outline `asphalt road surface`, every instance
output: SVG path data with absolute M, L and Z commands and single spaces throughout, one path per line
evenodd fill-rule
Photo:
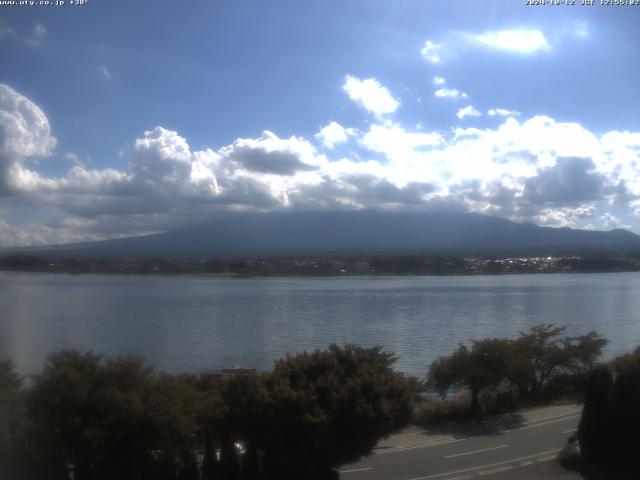
M 520 411 L 514 414 L 500 416 L 488 422 L 477 424 L 456 432 L 428 432 L 416 429 L 405 431 L 381 442 L 372 455 L 352 464 L 338 468 L 341 480 L 455 480 L 478 479 L 578 479 L 582 477 L 559 466 L 556 456 L 576 427 L 580 416 L 581 406 L 573 404 Z

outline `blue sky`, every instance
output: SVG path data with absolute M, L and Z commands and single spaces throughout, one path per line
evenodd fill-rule
M 599 229 L 628 228 L 640 233 L 640 108 L 640 61 L 636 30 L 640 20 L 640 6 L 525 6 L 523 1 L 217 1 L 213 2 L 91 1 L 85 5 L 0 7 L 0 245 L 44 244 L 145 234 L 205 220 L 221 212 L 241 210 L 392 209 L 446 209 L 478 212 L 541 225 Z

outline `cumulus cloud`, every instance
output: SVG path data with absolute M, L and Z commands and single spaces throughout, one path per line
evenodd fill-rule
M 518 116 L 522 113 L 514 110 L 510 110 L 502 108 L 494 108 L 488 110 L 487 113 L 490 117 L 496 117 L 494 116 L 505 117 Z
M 449 98 L 453 99 L 464 98 L 468 98 L 467 94 L 458 90 L 454 88 L 450 89 L 446 88 L 435 90 L 434 94 L 436 97 L 443 98 Z
M 479 111 L 475 109 L 475 107 L 471 105 L 468 106 L 460 109 L 459 109 L 456 115 L 461 120 L 467 117 L 478 117 L 482 115 Z
M 347 74 L 343 87 L 344 92 L 355 102 L 370 112 L 378 116 L 395 112 L 401 103 L 393 97 L 388 89 L 379 83 L 376 79 L 372 78 L 363 80 Z
M 442 85 L 447 82 L 446 81 L 445 78 L 444 78 L 440 76 L 434 76 L 432 80 L 435 86 L 436 85 Z
M 533 216 L 532 220 L 538 224 L 543 226 L 576 228 L 586 219 L 593 217 L 596 210 L 593 205 L 585 204 L 574 208 L 568 207 L 562 207 L 553 209 L 549 208 L 543 209 Z
M 427 40 L 424 45 L 420 52 L 423 58 L 428 62 L 436 64 L 441 62 L 442 49 L 442 45 L 433 42 L 429 40 Z
M 323 126 L 315 136 L 326 148 L 332 149 L 337 145 L 346 142 L 350 136 L 355 136 L 357 132 L 354 128 L 345 128 L 335 121 L 331 121 L 327 125 Z
M 425 204 L 428 200 L 429 196 L 436 188 L 428 182 L 410 182 L 401 186 L 390 180 L 371 173 L 343 173 L 332 177 L 326 177 L 325 181 L 307 186 L 303 189 L 292 192 L 291 201 L 295 208 L 316 210 L 320 208 L 330 210 L 357 209 L 369 208 L 378 209 L 391 209 L 413 207 L 418 207 Z
M 205 220 L 215 213 L 240 210 L 267 211 L 290 209 L 347 209 L 370 208 L 424 210 L 429 209 L 471 211 L 545 225 L 582 227 L 597 224 L 609 228 L 622 225 L 626 214 L 640 214 L 640 133 L 612 131 L 597 136 L 579 124 L 538 116 L 520 121 L 513 116 L 494 115 L 502 120 L 495 128 L 458 128 L 452 131 L 424 131 L 408 129 L 397 121 L 379 120 L 360 132 L 329 121 L 316 136 L 316 144 L 298 136 L 280 137 L 269 130 L 254 138 L 239 138 L 228 145 L 195 150 L 181 133 L 158 126 L 139 135 L 125 155 L 129 168 L 91 169 L 70 155 L 71 167 L 62 177 L 44 176 L 32 159 L 52 154 L 55 143 L 47 118 L 38 106 L 6 85 L 0 88 L 0 244 L 32 244 L 114 237 L 154 232 Z M 353 136 L 353 147 L 359 149 L 356 157 L 327 158 L 322 152 L 344 141 Z M 46 222 L 30 222 L 34 212 Z
M 255 139 L 237 139 L 233 145 L 221 150 L 222 157 L 249 171 L 280 175 L 291 175 L 297 172 L 316 170 L 318 166 L 318 159 L 315 154 L 315 150 L 309 142 L 297 137 L 291 137 L 287 139 L 280 139 L 273 133 L 265 130 L 262 137 Z
M 474 43 L 481 46 L 514 53 L 527 54 L 542 51 L 549 51 L 551 47 L 543 33 L 539 30 L 535 29 L 506 29 L 508 30 L 490 31 L 471 36 Z
M 31 157 L 44 157 L 51 153 L 56 143 L 56 139 L 52 136 L 50 126 L 47 118 L 40 108 L 28 99 L 4 84 L 0 84 L 0 197 L 11 194 L 17 189 L 25 161 Z
M 630 225 L 624 223 L 624 221 L 618 217 L 611 214 L 607 212 L 599 218 L 599 219 L 604 229 L 631 229 Z
M 427 182 L 433 182 L 432 172 L 425 168 L 424 155 L 443 145 L 445 141 L 443 136 L 437 132 L 409 132 L 397 124 L 390 123 L 383 125 L 375 124 L 362 136 L 360 143 L 363 147 L 373 152 L 383 153 L 389 162 L 384 168 L 379 170 L 379 175 L 383 175 L 401 184 L 417 179 Z
M 537 204 L 562 205 L 573 204 L 601 199 L 607 180 L 603 174 L 595 171 L 596 167 L 595 163 L 592 159 L 575 157 L 558 157 L 554 166 L 542 168 L 538 171 L 537 175 L 526 180 L 524 185 L 523 198 L 529 202 Z

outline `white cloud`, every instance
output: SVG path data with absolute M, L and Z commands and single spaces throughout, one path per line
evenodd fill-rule
M 631 229 L 630 225 L 624 223 L 624 221 L 618 217 L 611 214 L 607 212 L 603 216 L 599 217 L 600 221 L 604 229 Z
M 472 40 L 478 45 L 516 53 L 533 53 L 539 51 L 546 51 L 550 50 L 550 46 L 541 30 L 531 29 L 507 29 L 509 30 L 490 31 L 476 35 L 472 35 Z
M 102 65 L 97 67 L 97 70 L 100 75 L 107 80 L 111 80 L 111 74 L 109 70 L 105 65 Z
M 434 85 L 443 85 L 446 81 L 443 77 L 439 76 L 434 76 L 432 80 Z
M 585 219 L 592 218 L 596 210 L 594 205 L 584 204 L 574 208 L 565 207 L 552 209 L 548 208 L 543 209 L 537 214 L 532 217 L 535 222 L 543 226 L 576 228 L 583 223 Z
M 52 136 L 48 120 L 40 108 L 28 99 L 6 85 L 0 83 L 0 197 L 11 194 L 18 187 L 17 183 L 18 177 L 25 178 L 21 173 L 24 162 L 31 157 L 41 157 L 50 155 L 56 143 L 56 139 Z
M 334 121 L 332 121 L 320 129 L 320 132 L 315 135 L 315 138 L 319 140 L 326 148 L 332 149 L 336 145 L 346 142 L 349 136 L 353 136 L 357 133 L 355 129 L 351 128 L 346 128 Z
M 463 119 L 470 116 L 473 117 L 477 117 L 483 115 L 471 105 L 469 105 L 469 106 L 459 109 L 456 115 L 459 119 Z
M 194 150 L 183 135 L 159 126 L 143 133 L 125 153 L 129 168 L 94 169 L 76 163 L 61 177 L 49 177 L 37 169 L 30 159 L 51 154 L 55 145 L 46 116 L 36 105 L 7 86 L 0 86 L 0 174 L 3 181 L 0 202 L 0 244 L 16 243 L 27 244 L 101 238 L 147 233 L 202 221 L 218 211 L 346 208 L 417 209 L 444 207 L 462 209 L 547 225 L 580 227 L 590 224 L 623 225 L 621 218 L 640 210 L 640 132 L 609 132 L 599 137 L 580 125 L 539 116 L 520 121 L 512 116 L 501 118 L 501 124 L 493 128 L 459 128 L 452 132 L 426 132 L 404 128 L 399 122 L 377 121 L 360 133 L 330 122 L 315 136 L 326 148 L 352 136 L 362 149 L 357 157 L 331 160 L 317 152 L 313 144 L 301 137 L 282 138 L 267 130 L 255 138 L 239 138 L 228 145 Z M 29 212 L 50 220 L 38 227 Z
M 50 154 L 56 143 L 56 139 L 51 136 L 51 131 L 47 117 L 38 106 L 6 85 L 0 83 L 0 124 L 1 128 L 0 145 L 0 157 L 4 160 L 19 160 L 33 156 L 45 156 Z
M 431 63 L 440 63 L 442 59 L 441 57 L 442 53 L 442 45 L 433 42 L 429 40 L 427 40 L 424 45 L 424 47 L 419 51 L 424 59 Z
M 362 138 L 361 142 L 363 146 L 369 150 L 386 153 L 391 157 L 395 157 L 400 158 L 404 155 L 412 151 L 419 150 L 425 147 L 435 147 L 440 145 L 444 142 L 444 138 L 438 133 L 408 132 L 397 124 L 389 124 L 381 125 L 373 124 Z
M 47 31 L 46 27 L 42 24 L 38 22 L 33 28 L 29 35 L 25 40 L 26 43 L 32 46 L 39 46 L 46 36 L 47 35 Z
M 518 116 L 522 113 L 514 110 L 510 110 L 502 108 L 495 108 L 487 111 L 487 114 L 491 117 L 497 116 L 502 117 L 513 117 Z
M 388 89 L 379 83 L 376 79 L 372 78 L 363 80 L 348 74 L 343 85 L 343 89 L 353 101 L 372 113 L 378 116 L 395 112 L 401 103 L 393 97 Z
M 434 94 L 436 97 L 457 99 L 460 98 L 468 98 L 467 94 L 458 90 L 454 88 L 450 89 L 446 88 L 435 90 Z
M 293 175 L 299 172 L 308 172 L 318 168 L 322 158 L 317 156 L 314 148 L 311 144 L 302 138 L 294 137 L 287 139 L 281 139 L 271 131 L 265 131 L 259 139 L 237 139 L 231 146 L 225 147 L 218 152 L 223 158 L 233 163 L 238 167 L 253 172 L 276 175 Z

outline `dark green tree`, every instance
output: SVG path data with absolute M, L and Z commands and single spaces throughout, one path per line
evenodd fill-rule
M 149 446 L 153 444 L 154 425 L 153 412 L 148 409 L 149 390 L 154 378 L 150 369 L 139 358 L 120 358 L 104 362 L 100 356 L 90 353 L 83 354 L 75 351 L 64 351 L 51 355 L 48 359 L 41 374 L 36 377 L 29 398 L 29 415 L 33 431 L 32 437 L 38 449 L 40 463 L 46 468 L 51 478 L 66 478 L 66 462 L 74 463 L 76 479 L 140 478 L 149 466 Z
M 611 454 L 609 447 L 612 439 L 610 433 L 612 418 L 611 400 L 612 376 L 610 369 L 606 366 L 601 366 L 589 373 L 585 395 L 585 401 L 578 429 L 578 433 L 582 454 L 586 458 L 595 463 L 603 463 Z
M 145 408 L 151 413 L 148 423 L 150 430 L 147 442 L 147 449 L 153 459 L 151 463 L 155 478 L 175 478 L 175 471 L 180 465 L 190 467 L 193 471 L 193 449 L 205 447 L 204 430 L 202 424 L 204 397 L 198 386 L 198 376 L 187 374 L 173 375 L 163 374 L 158 376 L 150 383 L 143 396 Z
M 520 332 L 520 337 L 514 341 L 509 366 L 509 379 L 518 386 L 521 396 L 528 397 L 535 397 L 553 376 L 562 373 L 568 373 L 586 375 L 595 365 L 607 341 L 594 331 L 578 337 L 562 336 L 567 327 L 551 324 L 540 324 L 530 328 L 528 332 Z
M 640 426 L 640 347 L 635 352 L 617 358 L 608 366 L 603 366 L 594 370 L 589 377 L 584 408 L 579 425 L 578 432 L 583 458 L 587 463 L 618 469 L 631 469 L 623 476 L 611 472 L 609 478 L 640 478 L 640 458 L 637 451 L 637 436 Z
M 428 373 L 428 385 L 433 389 L 438 391 L 444 397 L 451 387 L 459 387 L 468 389 L 471 396 L 470 413 L 475 416 L 481 412 L 479 400 L 479 395 L 482 389 L 496 387 L 506 378 L 511 348 L 511 342 L 505 339 L 492 338 L 472 342 L 472 346 L 460 345 L 453 354 L 439 358 L 431 364 Z
M 203 437 L 207 447 L 207 469 L 217 473 L 222 472 L 228 476 L 237 477 L 239 467 L 233 446 L 234 442 L 239 440 L 244 442 L 248 448 L 242 467 L 249 470 L 256 470 L 257 450 L 263 450 L 271 443 L 273 434 L 271 428 L 276 420 L 272 420 L 273 411 L 266 382 L 267 376 L 259 374 L 247 375 L 229 374 L 220 376 L 203 375 L 199 382 L 199 388 L 203 395 L 202 416 Z M 221 463 L 213 460 L 216 448 L 221 450 Z
M 291 466 L 311 476 L 327 468 L 355 460 L 371 453 L 378 440 L 405 426 L 411 418 L 413 402 L 416 395 L 416 382 L 393 370 L 396 358 L 392 353 L 384 352 L 381 347 L 365 348 L 349 345 L 332 345 L 326 350 L 289 356 L 276 362 L 273 374 L 268 381 L 270 409 L 270 442 L 265 446 L 275 462 Z
M 15 468 L 16 457 L 23 453 L 21 447 L 23 443 L 25 423 L 22 398 L 23 379 L 16 371 L 14 364 L 10 360 L 0 361 L 0 476 L 5 475 L 9 476 L 11 469 Z

